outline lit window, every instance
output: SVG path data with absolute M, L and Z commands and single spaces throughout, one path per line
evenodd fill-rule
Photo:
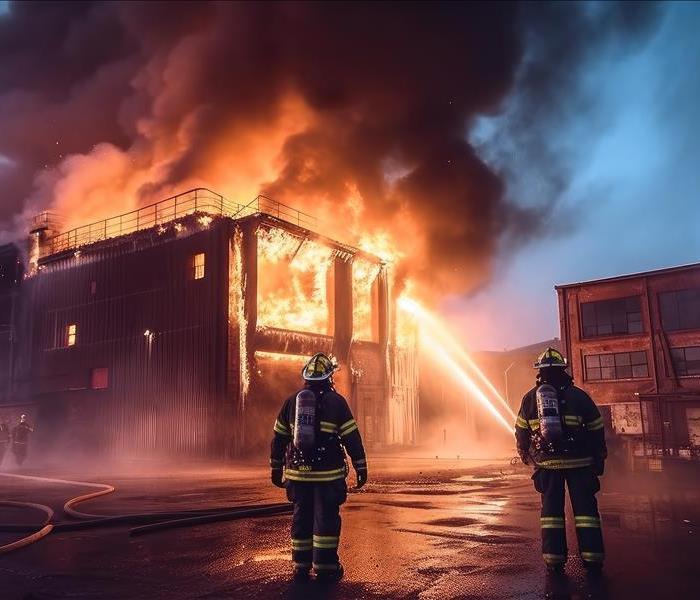
M 66 326 L 66 346 L 70 347 L 76 345 L 77 331 L 77 324 L 70 324 Z
M 194 279 L 203 279 L 205 275 L 205 253 L 199 253 L 194 255 L 193 260 L 193 271 Z

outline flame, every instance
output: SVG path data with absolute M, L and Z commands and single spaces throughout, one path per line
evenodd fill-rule
M 247 336 L 247 328 L 248 324 L 245 312 L 245 295 L 251 291 L 247 289 L 247 281 L 244 276 L 242 257 L 242 243 L 243 239 L 241 230 L 236 227 L 233 240 L 229 297 L 230 306 L 229 311 L 230 318 L 235 318 L 237 322 L 239 335 L 238 346 L 240 360 L 239 367 L 241 406 L 244 408 L 250 384 L 250 368 L 248 359 Z
M 315 241 L 298 236 L 279 228 L 260 228 L 257 233 L 258 239 L 258 326 L 271 327 L 311 333 L 331 334 L 330 322 L 329 281 L 333 275 L 334 250 Z
M 381 270 L 381 265 L 359 257 L 355 257 L 352 266 L 353 314 L 353 338 L 358 340 L 371 341 L 378 341 L 378 324 L 376 319 L 377 289 L 374 285 Z

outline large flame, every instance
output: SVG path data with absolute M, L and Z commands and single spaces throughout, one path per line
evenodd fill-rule
M 297 331 L 332 335 L 331 327 L 329 293 L 332 289 L 333 265 L 334 252 L 332 248 L 312 240 L 297 236 L 278 228 L 259 228 L 258 233 L 258 326 L 271 327 Z

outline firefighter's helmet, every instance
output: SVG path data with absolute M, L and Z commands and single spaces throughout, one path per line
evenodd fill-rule
M 539 369 L 551 367 L 558 367 L 565 368 L 568 366 L 567 359 L 557 350 L 549 346 L 538 358 L 534 364 L 534 368 Z
M 307 381 L 323 381 L 329 379 L 338 368 L 337 364 L 329 357 L 322 353 L 317 353 L 311 358 L 302 370 L 302 377 Z

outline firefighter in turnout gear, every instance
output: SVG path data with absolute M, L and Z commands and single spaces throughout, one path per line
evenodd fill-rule
M 341 522 L 339 511 L 347 496 L 346 477 L 348 473 L 345 451 L 349 454 L 357 476 L 357 489 L 367 482 L 367 462 L 359 430 L 345 398 L 336 392 L 333 386 L 332 376 L 337 367 L 325 354 L 315 354 L 301 372 L 306 383 L 305 388 L 286 399 L 274 425 L 274 436 L 271 446 L 271 478 L 274 485 L 286 488 L 287 496 L 294 505 L 291 534 L 292 555 L 295 578 L 306 578 L 312 567 L 318 578 L 338 581 L 343 575 L 343 568 L 339 561 L 338 550 Z
M 533 482 L 542 499 L 541 519 L 542 553 L 549 572 L 562 573 L 567 557 L 567 549 L 565 529 L 565 485 L 568 489 L 573 510 L 580 554 L 584 567 L 590 572 L 599 572 L 603 565 L 604 552 L 600 518 L 595 495 L 600 490 L 599 477 L 603 475 L 606 450 L 603 420 L 594 402 L 584 391 L 573 385 L 573 378 L 566 372 L 567 361 L 556 349 L 548 348 L 538 359 L 534 366 L 539 370 L 535 387 L 525 394 L 517 417 L 515 432 L 518 452 L 523 462 L 534 466 Z
M 34 431 L 28 423 L 27 420 L 27 415 L 21 415 L 19 423 L 14 428 L 12 432 L 12 447 L 16 462 L 20 466 L 23 464 L 27 456 L 28 449 L 29 435 Z
M 0 422 L 0 463 L 1 465 L 6 451 L 10 443 L 11 439 L 11 434 L 9 424 L 4 418 Z

